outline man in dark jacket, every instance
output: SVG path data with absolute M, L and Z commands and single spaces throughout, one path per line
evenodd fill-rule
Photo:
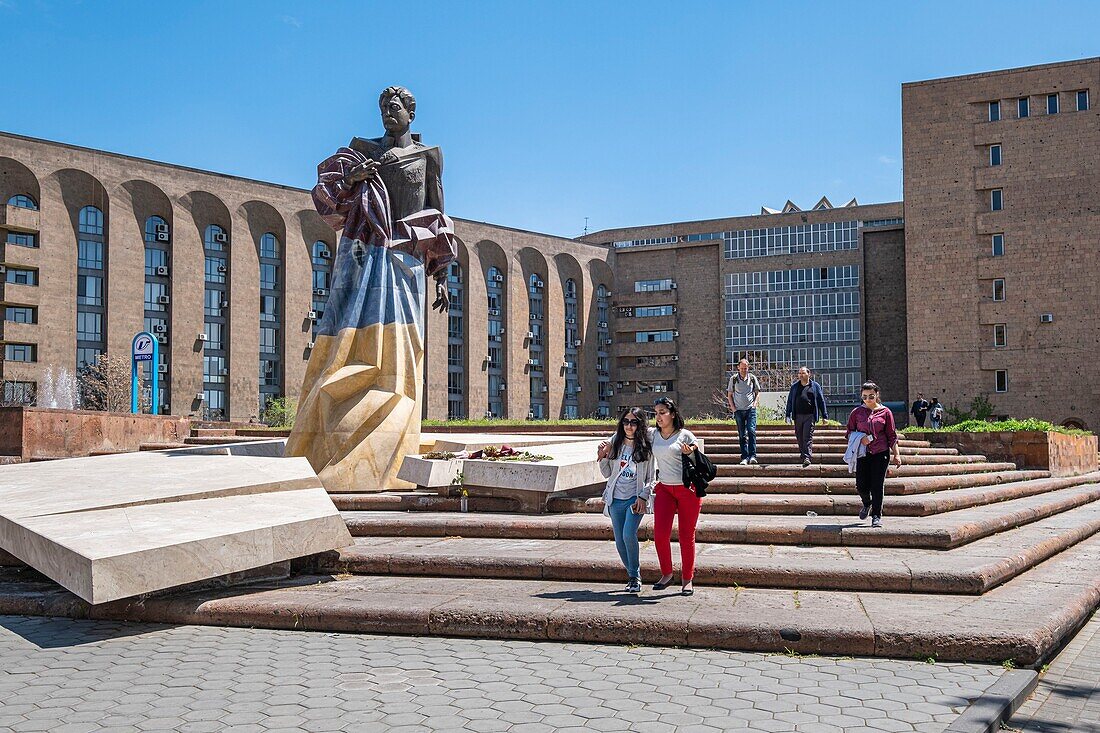
M 912 403 L 911 413 L 914 417 L 916 422 L 919 427 L 924 427 L 926 419 L 930 409 L 930 403 L 924 398 L 922 393 L 918 393 L 918 399 Z
M 827 409 L 821 385 L 811 378 L 809 367 L 803 366 L 798 371 L 798 379 L 791 387 L 788 395 L 786 407 L 786 417 L 789 422 L 793 420 L 803 467 L 808 467 L 812 461 L 814 425 L 819 420 L 823 422 L 827 417 Z

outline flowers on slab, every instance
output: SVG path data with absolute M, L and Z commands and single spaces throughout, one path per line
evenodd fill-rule
M 532 453 L 528 451 L 518 451 L 507 444 L 499 447 L 490 445 L 472 452 L 466 451 L 455 452 L 441 451 L 433 451 L 422 455 L 423 459 L 434 460 L 445 460 L 462 459 L 500 461 L 536 462 L 552 460 L 552 456 Z

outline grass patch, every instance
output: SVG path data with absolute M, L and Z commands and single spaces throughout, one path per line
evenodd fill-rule
M 1052 432 L 1070 435 L 1093 435 L 1090 431 L 1060 426 L 1035 418 L 1013 419 L 998 421 L 992 421 L 973 419 L 947 426 L 938 430 L 916 426 L 909 426 L 903 429 L 902 433 L 927 432 L 967 432 L 971 433 L 994 432 L 1020 432 L 1029 431 Z

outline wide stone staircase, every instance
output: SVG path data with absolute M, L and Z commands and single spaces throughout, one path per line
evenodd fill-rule
M 520 514 L 514 499 L 471 496 L 463 513 L 459 496 L 423 491 L 332 495 L 356 541 L 352 546 L 299 563 L 292 578 L 221 589 L 202 589 L 88 608 L 47 583 L 0 584 L 0 611 L 11 613 L 78 615 L 142 620 L 360 632 L 710 647 L 805 654 L 816 653 L 1038 664 L 1100 604 L 1100 473 L 1061 477 L 903 438 L 903 466 L 888 476 L 882 529 L 857 520 L 860 501 L 842 457 L 845 444 L 842 428 L 818 428 L 813 466 L 803 469 L 790 427 L 760 427 L 758 466 L 742 466 L 733 426 L 700 426 L 694 430 L 719 468 L 697 527 L 696 595 L 683 598 L 676 584 L 661 592 L 648 589 L 659 575 L 652 541 L 652 517 L 641 524 L 644 591 L 639 597 L 624 593 L 625 577 L 599 497 L 552 497 L 543 514 Z
M 370 607 L 389 619 L 426 606 L 428 633 L 713 646 L 726 648 L 1035 663 L 1096 607 L 1100 593 L 1100 474 L 1060 477 L 902 439 L 903 466 L 887 478 L 883 528 L 875 529 L 856 517 L 861 504 L 844 460 L 843 428 L 818 428 L 814 464 L 804 469 L 790 429 L 761 427 L 758 444 L 759 466 L 741 466 L 735 431 L 721 426 L 695 429 L 720 470 L 706 497 L 697 530 L 696 595 L 682 598 L 678 586 L 633 597 L 621 592 L 625 579 L 600 498 L 552 498 L 544 515 L 519 515 L 506 499 L 471 497 L 463 514 L 457 497 L 417 491 L 333 496 L 357 542 L 350 548 L 323 556 L 317 569 L 368 592 L 361 610 L 365 621 Z M 652 543 L 652 521 L 648 517 L 641 527 L 643 579 L 650 584 L 660 576 Z

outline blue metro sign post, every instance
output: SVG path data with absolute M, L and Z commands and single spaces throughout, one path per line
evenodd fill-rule
M 140 412 L 140 362 L 149 362 L 151 379 L 151 414 L 159 414 L 159 376 L 158 372 L 159 356 L 159 342 L 155 336 L 143 330 L 134 336 L 132 343 L 131 378 L 131 412 L 135 414 Z

